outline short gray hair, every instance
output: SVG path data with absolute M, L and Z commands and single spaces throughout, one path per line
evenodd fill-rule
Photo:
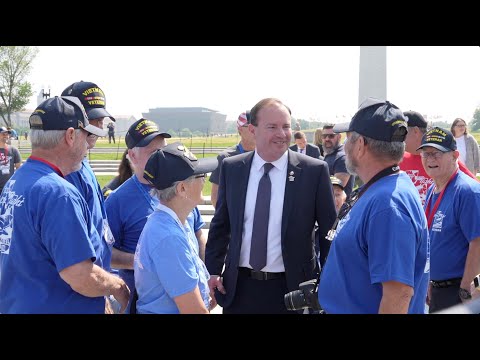
M 385 160 L 391 160 L 397 163 L 401 161 L 403 157 L 405 150 L 405 142 L 390 142 L 373 139 L 355 132 L 352 132 L 350 137 L 347 141 L 356 141 L 359 137 L 363 137 L 368 145 L 371 152 L 376 156 L 381 158 Z
M 177 186 L 181 181 L 177 181 L 173 183 L 173 185 L 165 189 L 161 190 L 154 188 L 150 190 L 150 194 L 154 197 L 155 197 L 161 202 L 167 202 L 173 199 L 177 194 Z M 182 181 L 187 182 L 190 182 L 195 179 L 195 176 L 192 176 Z
M 49 130 L 31 129 L 30 135 L 30 139 L 32 146 L 32 150 L 37 148 L 46 149 L 50 149 L 54 148 L 61 142 L 65 135 L 66 130 Z M 77 129 L 75 130 L 77 137 L 83 130 L 81 129 Z

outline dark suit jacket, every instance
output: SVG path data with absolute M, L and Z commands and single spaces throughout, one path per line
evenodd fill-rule
M 297 290 L 299 283 L 316 278 L 318 269 L 315 254 L 313 233 L 315 222 L 319 224 L 319 231 L 323 240 L 333 224 L 336 217 L 336 213 L 327 162 L 288 150 L 288 165 L 285 180 L 286 184 L 283 208 L 281 236 L 282 252 L 286 275 L 287 286 L 289 291 Z M 220 173 L 218 197 L 216 211 L 210 225 L 206 250 L 206 266 L 211 275 L 222 275 L 226 296 L 216 291 L 216 300 L 221 307 L 229 307 L 235 295 L 244 219 L 244 212 L 248 182 L 254 151 L 224 159 Z M 292 171 L 294 180 L 290 182 L 289 177 Z M 325 239 L 324 247 L 331 244 Z
M 305 154 L 307 155 L 318 159 L 321 155 L 319 147 L 315 145 L 307 143 L 306 146 L 306 152 Z M 295 152 L 298 152 L 298 147 L 295 143 L 294 145 L 290 146 L 290 149 Z

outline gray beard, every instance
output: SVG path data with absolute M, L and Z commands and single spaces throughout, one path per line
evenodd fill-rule
M 331 148 L 326 148 L 324 145 L 324 153 L 327 155 L 332 153 L 336 151 L 340 146 L 338 143 L 337 145 Z

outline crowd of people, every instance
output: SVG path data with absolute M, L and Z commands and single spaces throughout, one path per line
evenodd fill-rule
M 96 83 L 81 81 L 68 85 L 61 94 L 43 101 L 29 117 L 32 154 L 23 165 L 18 149 L 8 144 L 10 131 L 0 126 L 0 161 L 2 165 L 0 205 L 0 313 L 180 314 L 209 314 L 219 304 L 223 314 L 415 314 L 436 313 L 480 297 L 480 229 L 476 221 L 480 213 L 480 182 L 475 178 L 480 169 L 480 148 L 461 117 L 454 120 L 451 129 L 429 126 L 419 111 L 403 111 L 389 101 L 367 98 L 348 124 L 328 124 L 315 131 L 312 145 L 298 122 L 292 122 L 292 109 L 278 98 L 265 98 L 238 116 L 239 143 L 214 157 L 199 159 L 181 142 L 168 143 L 171 135 L 161 130 L 155 122 L 143 118 L 132 123 L 125 137 L 126 147 L 116 177 L 102 189 L 85 155 L 102 136 L 114 140 L 115 118 L 107 111 L 105 94 Z M 203 187 L 210 173 L 211 197 L 215 211 L 207 236 L 198 206 L 204 202 Z M 312 282 L 315 291 L 305 291 Z

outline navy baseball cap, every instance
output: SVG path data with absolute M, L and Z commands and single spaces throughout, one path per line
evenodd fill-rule
M 143 177 L 157 189 L 162 190 L 171 187 L 175 182 L 185 180 L 194 175 L 204 174 L 209 173 L 215 170 L 218 164 L 216 157 L 205 158 L 199 159 L 192 153 L 181 142 L 176 142 L 154 152 L 150 157 L 146 164 Z
M 412 110 L 408 110 L 403 113 L 406 118 L 408 123 L 408 127 L 412 127 L 427 128 L 427 122 L 421 114 L 417 112 Z
M 422 138 L 422 144 L 416 149 L 419 150 L 425 147 L 433 147 L 443 152 L 448 152 L 453 151 L 457 149 L 456 141 L 453 135 L 449 130 L 438 127 L 434 127 L 425 133 Z
M 362 103 L 357 112 L 349 123 L 338 124 L 333 127 L 333 132 L 337 133 L 353 131 L 370 138 L 377 140 L 388 142 L 403 142 L 408 131 L 407 126 L 407 120 L 400 109 L 395 105 L 389 102 L 373 98 L 369 98 Z
M 142 118 L 138 120 L 131 125 L 125 137 L 125 141 L 128 148 L 131 149 L 135 147 L 144 147 L 148 145 L 155 137 L 160 136 L 167 138 L 171 138 L 171 135 L 165 132 L 160 131 L 157 124 L 153 121 Z
M 65 130 L 71 127 L 75 129 L 81 128 L 92 134 L 99 136 L 106 136 L 106 131 L 89 124 L 88 117 L 81 102 L 77 97 L 65 96 L 56 96 L 47 99 L 40 104 L 29 117 L 30 129 L 49 130 Z
M 74 96 L 80 99 L 90 120 L 99 118 L 108 117 L 112 120 L 116 121 L 114 117 L 110 115 L 106 109 L 106 100 L 104 92 L 95 84 L 91 82 L 79 81 L 81 82 L 76 82 L 67 87 L 61 94 L 61 96 Z

